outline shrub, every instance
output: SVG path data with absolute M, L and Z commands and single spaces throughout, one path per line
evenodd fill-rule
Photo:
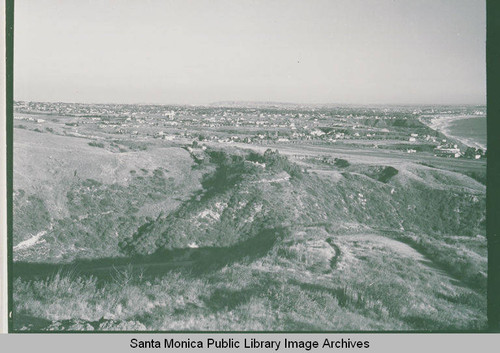
M 94 147 L 104 148 L 105 145 L 103 143 L 97 142 L 91 141 L 93 142 L 89 142 L 88 145 Z
M 335 158 L 335 162 L 334 165 L 340 168 L 345 168 L 349 166 L 350 164 L 347 160 L 338 158 Z

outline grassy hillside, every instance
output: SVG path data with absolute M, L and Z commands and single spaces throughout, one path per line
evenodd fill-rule
M 50 223 L 53 227 L 40 243 L 17 252 L 18 270 L 14 288 L 16 329 L 77 330 L 402 330 L 482 329 L 486 323 L 485 310 L 486 251 L 485 232 L 485 186 L 465 175 L 411 163 L 388 165 L 346 163 L 329 167 L 334 174 L 312 172 L 274 151 L 259 153 L 234 149 L 204 149 L 187 145 L 185 150 L 175 149 L 176 161 L 150 160 L 147 167 L 127 171 L 122 183 L 87 177 L 57 186 L 68 216 L 55 216 L 42 197 L 38 200 L 18 190 L 16 205 L 27 210 L 38 204 L 39 229 L 23 226 L 30 214 L 19 212 L 18 227 L 35 232 Z M 67 267 L 55 265 L 45 272 L 34 261 L 69 263 Z M 102 157 L 126 154 L 86 145 Z M 171 208 L 162 203 L 165 199 L 178 201 Z M 146 156 L 162 159 L 163 150 Z M 88 258 L 87 262 L 70 262 L 77 258 Z M 162 205 L 148 214 L 157 202 Z M 116 258 L 104 263 L 103 257 Z
M 14 256 L 15 260 L 45 261 L 56 262 L 73 260 L 77 257 L 95 258 L 105 256 L 115 256 L 120 254 L 118 244 L 121 239 L 130 235 L 141 225 L 163 212 L 169 212 L 201 187 L 200 182 L 202 171 L 192 168 L 193 161 L 188 152 L 181 148 L 158 148 L 153 151 L 113 151 L 88 145 L 88 139 L 52 135 L 16 130 L 14 188 L 14 245 L 20 245 Z M 47 232 L 35 246 L 23 247 L 23 243 L 41 232 Z

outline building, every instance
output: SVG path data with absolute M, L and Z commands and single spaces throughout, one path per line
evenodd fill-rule
M 439 148 L 439 147 L 434 149 L 434 155 L 438 156 L 447 157 L 452 157 L 457 158 L 461 156 L 461 154 L 460 149 L 456 148 Z

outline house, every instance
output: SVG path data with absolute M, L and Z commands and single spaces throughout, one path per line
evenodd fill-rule
M 460 149 L 456 148 L 442 148 L 438 147 L 434 149 L 434 154 L 437 156 L 448 157 L 452 157 L 457 158 L 461 156 L 461 154 Z
M 318 137 L 326 134 L 322 131 L 318 129 L 317 129 L 312 131 L 309 133 L 313 136 L 318 136 Z

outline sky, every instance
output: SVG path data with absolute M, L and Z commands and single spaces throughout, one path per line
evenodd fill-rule
M 177 0 L 15 0 L 14 60 L 14 100 L 108 103 L 202 104 L 224 101 L 242 101 L 347 104 L 484 104 L 486 99 L 486 60 L 485 55 L 486 21 L 485 0 Z

